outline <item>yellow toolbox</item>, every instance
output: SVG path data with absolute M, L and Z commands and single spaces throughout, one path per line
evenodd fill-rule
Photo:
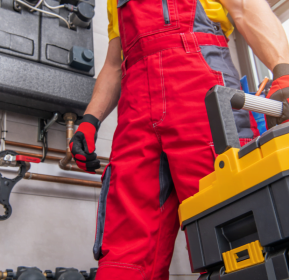
M 204 178 L 200 180 L 198 193 L 182 202 L 179 208 L 179 215 L 181 226 L 186 234 L 192 272 L 205 272 L 199 279 L 216 280 L 281 280 L 289 278 L 288 252 L 289 244 L 289 123 L 282 124 L 271 129 L 241 148 L 240 147 L 230 102 L 236 91 L 218 86 L 208 93 L 205 100 L 216 151 L 219 155 L 214 164 L 215 171 Z

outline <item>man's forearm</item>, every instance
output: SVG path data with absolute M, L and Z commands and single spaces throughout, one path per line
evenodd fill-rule
M 110 41 L 106 60 L 104 65 L 96 81 L 91 100 L 84 114 L 90 114 L 94 116 L 102 122 L 110 113 L 116 106 L 118 102 L 120 95 L 121 71 L 121 52 L 120 39 L 116 38 Z
M 247 42 L 261 61 L 272 71 L 277 64 L 284 63 L 289 63 L 289 52 L 288 41 L 284 30 L 279 20 L 271 10 L 266 0 L 219 0 L 226 7 L 233 19 L 239 32 L 242 34 Z

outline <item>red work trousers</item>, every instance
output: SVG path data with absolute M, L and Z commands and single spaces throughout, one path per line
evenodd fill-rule
M 121 86 L 121 95 L 118 106 L 118 125 L 114 136 L 110 161 L 103 177 L 103 186 L 99 202 L 96 241 L 94 248 L 95 257 L 100 260 L 96 280 L 145 280 L 167 280 L 176 236 L 179 230 L 178 211 L 179 203 L 198 192 L 198 183 L 201 178 L 212 172 L 215 155 L 204 100 L 205 96 L 209 89 L 216 85 L 224 85 L 223 73 L 212 69 L 203 56 L 200 47 L 213 45 L 219 48 L 227 48 L 226 38 L 222 35 L 200 32 L 193 32 L 194 19 L 197 9 L 197 0 L 184 1 L 168 0 L 170 24 L 159 22 L 163 19 L 161 1 L 156 5 L 155 0 L 139 1 L 130 1 L 119 8 L 120 28 L 125 60 L 123 64 L 123 74 Z M 152 21 L 144 20 L 143 13 L 157 17 Z M 157 28 L 160 23 L 164 30 Z M 142 19 L 143 26 L 139 23 Z M 161 15 L 159 20 L 158 11 Z

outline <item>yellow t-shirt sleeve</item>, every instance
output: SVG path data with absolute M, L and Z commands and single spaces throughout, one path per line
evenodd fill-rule
M 199 0 L 203 7 L 209 19 L 214 22 L 220 22 L 222 30 L 223 30 L 227 38 L 233 32 L 234 28 L 232 24 L 229 20 L 227 16 L 228 12 L 222 5 L 222 4 L 217 1 L 219 0 Z
M 109 24 L 108 25 L 108 34 L 109 40 L 111 40 L 115 38 L 120 36 L 119 31 L 118 21 L 117 6 L 117 0 L 107 0 L 107 11 Z
M 203 7 L 209 19 L 215 22 L 220 22 L 221 26 L 222 29 L 227 37 L 233 32 L 234 28 L 227 16 L 228 12 L 222 5 L 222 4 L 217 1 L 219 0 L 199 0 Z M 109 40 L 113 40 L 112 39 L 120 36 L 118 22 L 117 4 L 117 0 L 107 0 L 107 10 L 109 23 L 108 28 L 108 32 Z

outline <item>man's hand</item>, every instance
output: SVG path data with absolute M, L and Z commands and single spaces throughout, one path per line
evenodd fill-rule
M 73 157 L 78 167 L 91 174 L 95 174 L 95 169 L 100 168 L 100 162 L 97 158 L 95 151 L 95 144 L 97 137 L 97 133 L 99 129 L 100 125 L 100 121 L 92 115 L 88 114 L 83 116 L 83 118 L 76 132 L 72 138 L 70 142 L 70 149 Z
M 275 67 L 273 71 L 274 79 L 272 86 L 267 96 L 267 98 L 268 98 L 279 101 L 283 103 L 283 112 L 282 116 L 278 118 L 267 116 L 266 115 L 267 127 L 268 129 L 289 120 L 289 102 L 288 104 L 289 98 L 289 64 L 280 64 Z

